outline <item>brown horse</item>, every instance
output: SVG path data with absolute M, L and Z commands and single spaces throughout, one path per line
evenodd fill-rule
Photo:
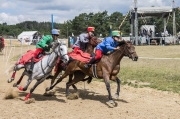
M 69 94 L 69 87 L 74 84 L 82 80 L 83 80 L 84 76 L 87 75 L 93 77 L 99 78 L 100 79 L 104 79 L 106 85 L 107 91 L 108 89 L 109 99 L 110 103 L 114 104 L 114 102 L 111 95 L 110 82 L 110 80 L 116 81 L 117 83 L 117 87 L 116 98 L 120 97 L 119 96 L 120 88 L 120 81 L 117 75 L 119 73 L 120 69 L 120 63 L 121 59 L 125 56 L 127 56 L 133 60 L 133 61 L 137 61 L 138 59 L 138 57 L 136 53 L 135 48 L 129 41 L 128 43 L 125 41 L 121 41 L 120 44 L 120 48 L 116 51 L 109 55 L 108 56 L 104 55 L 101 59 L 96 65 L 92 65 L 91 68 L 88 69 L 84 68 L 84 63 L 81 62 L 76 60 L 72 61 L 67 67 L 64 74 L 58 79 L 56 83 L 48 88 L 46 88 L 46 90 L 50 90 L 52 89 L 67 76 L 76 72 L 76 76 L 73 80 L 68 82 L 66 85 L 66 96 L 70 95 Z M 77 70 L 81 69 L 81 73 L 82 71 L 83 73 L 78 74 Z
M 86 47 L 86 48 L 85 52 L 91 54 L 92 54 L 94 49 L 97 45 L 98 44 L 103 41 L 101 40 L 96 37 L 92 37 L 89 41 Z M 92 78 L 90 75 L 88 78 L 84 79 L 86 75 L 82 72 L 78 70 L 82 70 L 81 69 L 77 67 L 77 71 L 74 72 L 74 74 L 70 74 L 69 77 L 69 82 L 72 81 L 73 75 L 75 77 L 79 77 L 80 74 L 80 76 L 84 75 L 84 77 L 82 81 L 86 81 L 87 80 L 89 84 L 91 82 Z M 59 74 L 61 72 L 62 72 L 63 69 L 61 65 L 60 64 L 61 64 L 60 62 L 58 67 L 58 68 L 51 81 L 51 84 L 52 86 L 55 80 Z M 75 90 L 77 90 L 76 86 L 74 85 L 72 85 Z

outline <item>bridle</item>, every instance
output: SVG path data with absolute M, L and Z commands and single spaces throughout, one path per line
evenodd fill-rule
M 58 51 L 56 51 L 58 52 L 54 51 L 57 56 L 59 51 L 60 55 L 60 58 L 62 58 L 66 55 L 67 55 L 69 54 L 64 54 L 62 55 L 60 47 L 61 46 L 65 44 L 61 43 L 61 41 L 59 41 L 60 43 L 59 44 L 61 45 L 58 45 Z
M 57 55 L 55 56 L 58 56 L 58 51 L 60 53 L 60 59 L 64 59 L 62 58 L 66 55 L 68 56 L 68 54 L 65 54 L 62 55 L 60 47 L 61 46 L 65 44 L 59 43 L 57 47 L 58 47 L 58 50 L 57 53 L 53 48 L 53 52 Z M 47 61 L 47 66 L 51 68 L 55 67 L 54 66 L 50 66 L 48 61 L 49 61 L 50 54 Z M 60 44 L 60 45 L 59 46 L 59 44 Z M 52 52 L 51 53 L 52 55 Z
M 134 50 L 133 52 L 129 50 L 128 45 L 128 43 L 125 43 L 124 50 L 127 50 L 128 54 L 125 52 L 125 56 L 132 57 L 129 55 L 131 55 L 136 52 Z
M 97 45 L 98 44 L 97 39 L 96 41 L 94 37 L 93 36 L 90 40 L 96 43 L 95 45 Z M 92 45 L 94 44 L 89 43 Z

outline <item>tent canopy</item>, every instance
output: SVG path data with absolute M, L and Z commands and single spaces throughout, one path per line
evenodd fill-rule
M 22 33 L 18 35 L 18 37 L 25 36 L 32 36 L 39 31 L 23 31 Z
M 166 17 L 170 14 L 168 13 L 172 13 L 173 9 L 172 11 L 172 7 L 168 6 L 163 6 L 159 7 L 138 7 L 137 10 L 138 15 L 141 16 L 145 17 L 150 16 L 165 17 Z

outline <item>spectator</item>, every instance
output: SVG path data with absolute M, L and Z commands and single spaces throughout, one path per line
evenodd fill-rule
M 143 35 L 146 36 L 147 35 L 147 31 L 144 27 L 143 29 Z
M 169 31 L 165 30 L 165 35 L 166 37 L 169 36 L 168 32 Z
M 166 45 L 165 44 L 165 33 L 163 31 L 161 35 L 162 35 L 162 46 Z
M 152 37 L 152 32 L 153 32 L 151 28 L 150 27 L 149 33 L 150 31 L 150 37 Z
M 2 49 L 3 50 L 5 46 L 4 39 L 1 33 L 0 36 L 0 50 L 2 53 Z
M 139 39 L 139 45 L 141 45 L 142 41 L 142 36 L 140 34 Z
M 146 35 L 146 44 L 149 45 L 149 37 L 150 36 Z

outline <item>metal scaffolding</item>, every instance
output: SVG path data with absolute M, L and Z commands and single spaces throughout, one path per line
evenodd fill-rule
M 136 38 L 134 39 L 135 41 L 135 45 L 138 45 L 138 15 L 141 15 L 142 14 L 146 16 L 146 17 L 149 16 L 154 16 L 163 17 L 164 19 L 164 31 L 165 33 L 167 23 L 166 22 L 166 18 L 170 12 L 171 13 L 173 14 L 173 41 L 175 45 L 176 41 L 175 43 L 176 37 L 176 27 L 175 23 L 176 25 L 175 16 L 175 4 L 174 0 L 172 0 L 172 7 L 170 6 L 154 7 L 139 7 L 138 9 L 137 4 L 137 0 L 134 0 L 134 9 L 131 9 L 130 12 L 131 33 L 131 37 L 132 37 Z

